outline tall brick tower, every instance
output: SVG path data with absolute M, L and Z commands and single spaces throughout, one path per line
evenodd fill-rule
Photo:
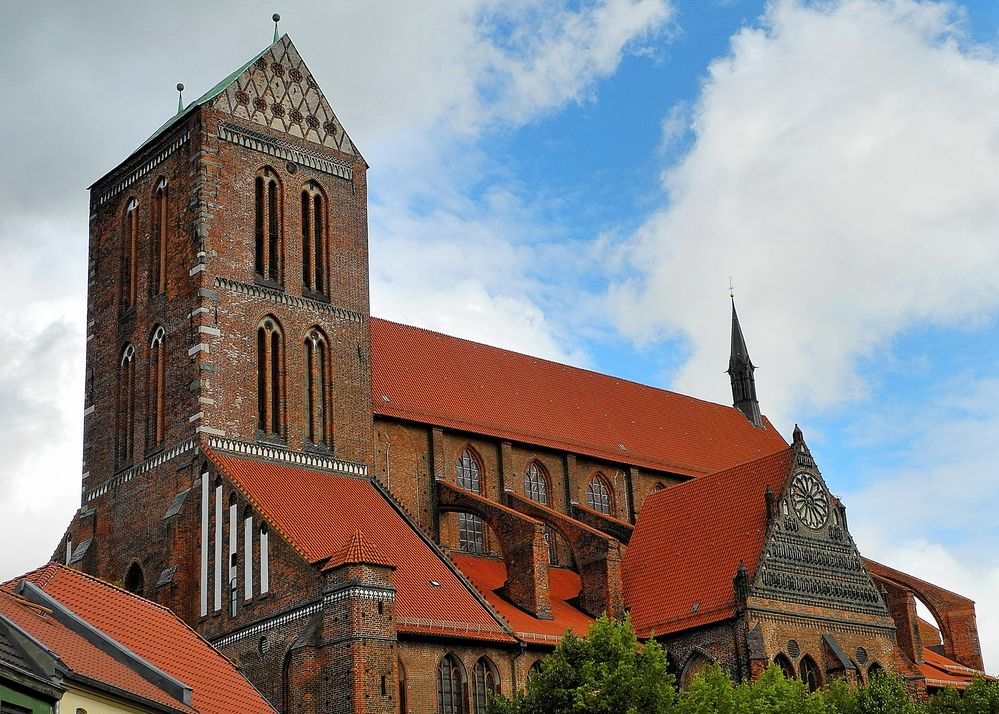
M 170 519 L 196 498 L 186 496 L 200 476 L 196 456 L 211 447 L 328 468 L 362 472 L 371 452 L 370 349 L 365 162 L 337 118 L 287 34 L 168 121 L 134 153 L 91 187 L 87 361 L 81 510 L 63 543 L 66 559 L 99 576 L 160 599 L 183 612 L 195 606 L 158 590 L 192 577 L 181 562 L 196 555 L 197 534 Z

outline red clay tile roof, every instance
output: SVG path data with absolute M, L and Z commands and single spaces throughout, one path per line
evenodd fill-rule
M 264 698 L 239 672 L 233 664 L 167 609 L 109 584 L 61 565 L 50 564 L 24 576 L 78 616 L 171 676 L 192 688 L 192 705 L 200 714 L 275 713 Z M 5 586 L 9 589 L 15 585 L 13 581 Z
M 166 706 L 181 712 L 193 712 L 194 710 L 147 680 L 139 674 L 58 621 L 49 613 L 4 590 L 0 590 L 0 615 L 10 621 L 56 655 L 75 674 L 106 684 L 135 696 Z
M 922 651 L 925 664 L 917 664 L 917 669 L 925 676 L 927 685 L 933 687 L 941 687 L 952 686 L 958 689 L 963 689 L 976 677 L 992 678 L 979 671 L 964 666 L 933 650 L 924 647 Z
M 396 565 L 383 556 L 376 546 L 369 542 L 360 530 L 355 530 L 349 542 L 336 554 L 330 560 L 325 568 L 331 568 L 346 564 L 365 564 L 385 566 L 395 569 Z
M 497 437 L 692 476 L 714 473 L 774 452 L 788 445 L 767 420 L 764 429 L 755 429 L 738 410 L 625 380 L 372 317 L 372 399 L 375 414 Z
M 241 458 L 226 454 L 209 452 L 210 456 L 219 469 L 245 494 L 271 526 L 309 562 L 330 568 L 329 560 L 349 545 L 355 532 L 360 531 L 368 542 L 395 565 L 393 583 L 397 591 L 396 610 L 399 631 L 445 635 L 450 634 L 497 641 L 513 641 L 497 620 L 425 539 L 369 481 L 275 463 Z
M 788 448 L 765 457 L 716 474 L 677 485 L 652 494 L 646 498 L 623 562 L 625 604 L 629 607 L 636 632 L 641 635 L 669 633 L 725 619 L 731 615 L 735 604 L 732 581 L 740 562 L 744 562 L 752 579 L 763 544 L 766 528 L 765 493 L 768 485 L 779 494 L 790 467 L 792 450 Z
M 580 636 L 585 636 L 593 619 L 567 602 L 579 596 L 581 584 L 578 574 L 562 568 L 549 568 L 549 580 L 553 620 L 540 620 L 500 597 L 495 591 L 502 587 L 506 580 L 506 566 L 503 561 L 466 555 L 455 555 L 452 559 L 501 616 L 506 620 L 519 638 L 529 642 L 555 644 L 567 629 Z

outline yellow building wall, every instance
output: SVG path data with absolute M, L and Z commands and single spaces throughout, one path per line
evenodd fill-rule
M 59 703 L 59 714 L 77 714 L 78 710 L 82 709 L 88 714 L 148 714 L 158 711 L 150 707 L 145 706 L 108 694 L 73 686 L 69 681 L 65 683 L 70 685 Z

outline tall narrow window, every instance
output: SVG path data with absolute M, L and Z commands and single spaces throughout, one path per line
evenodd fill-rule
M 465 552 L 476 553 L 483 553 L 485 549 L 484 545 L 484 527 L 482 519 L 477 515 L 460 511 L 458 515 L 459 537 L 459 549 Z M 456 466 L 457 482 L 459 486 L 475 493 L 481 493 L 481 482 L 479 462 L 470 449 L 465 449 L 458 460 Z
M 463 690 L 464 677 L 461 664 L 453 654 L 447 654 L 442 659 L 438 667 L 438 714 L 465 714 Z
M 284 390 L 283 378 L 284 374 L 283 336 L 276 320 L 273 316 L 267 316 L 258 327 L 257 342 L 258 419 L 258 430 L 264 434 L 283 437 L 284 433 L 283 412 Z
M 328 233 L 325 202 L 321 189 L 317 183 L 310 182 L 302 189 L 301 200 L 302 250 L 303 262 L 303 286 L 309 290 L 319 293 L 326 293 L 327 289 Z
M 223 508 L 223 486 L 220 478 L 216 478 L 215 484 L 214 545 L 214 598 L 213 603 L 215 612 L 221 610 L 222 606 L 223 571 L 223 535 L 224 531 Z
M 590 481 L 587 488 L 587 507 L 609 516 L 612 512 L 612 499 L 610 486 L 601 474 L 597 474 Z
M 126 344 L 122 350 L 119 360 L 119 369 L 117 389 L 116 423 L 116 445 L 117 465 L 121 467 L 131 463 L 134 455 L 135 389 L 135 348 L 130 344 Z
M 163 326 L 155 326 L 150 340 L 147 379 L 147 391 L 148 403 L 146 413 L 146 448 L 150 449 L 164 445 L 164 426 L 165 363 L 164 346 L 165 332 Z
M 123 309 L 127 309 L 135 305 L 136 301 L 137 279 L 137 263 L 136 258 L 138 242 L 138 203 L 135 198 L 131 198 L 127 205 L 122 238 L 122 269 L 121 280 Z
M 308 334 L 305 340 L 305 399 L 307 420 L 307 437 L 309 442 L 315 445 L 329 446 L 328 379 L 328 346 L 324 334 L 314 327 Z
M 408 691 L 406 675 L 406 669 L 402 661 L 400 657 L 397 659 L 398 671 L 398 687 L 399 691 L 398 696 L 399 712 L 402 714 L 408 714 Z
M 151 270 L 150 293 L 155 294 L 166 293 L 167 283 L 168 227 L 167 179 L 161 177 L 156 185 L 152 215 L 152 227 L 150 247 L 150 258 Z
M 549 502 L 549 490 L 547 477 L 542 468 L 537 462 L 532 462 L 528 467 L 525 473 L 524 482 L 525 495 L 529 498 L 543 505 L 547 506 Z
M 498 688 L 498 675 L 495 665 L 488 657 L 483 656 L 475 663 L 474 671 L 473 714 L 485 714 L 489 698 L 495 694 Z
M 141 567 L 137 562 L 133 562 L 127 572 L 123 583 L 126 590 L 140 596 L 144 595 L 144 575 Z
M 282 206 L 279 183 L 273 169 L 266 167 L 255 178 L 255 270 L 259 277 L 277 283 L 281 283 L 282 242 L 281 238 L 282 216 Z

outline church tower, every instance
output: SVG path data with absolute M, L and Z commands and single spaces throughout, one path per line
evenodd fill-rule
M 734 302 L 734 297 L 732 297 L 732 318 L 730 360 L 727 372 L 730 377 L 733 399 L 733 406 L 740 410 L 755 427 L 762 427 L 762 419 L 757 397 L 754 373 L 756 368 L 751 361 Z
M 197 557 L 197 535 L 170 526 L 180 510 L 195 508 L 204 455 L 210 450 L 223 450 L 363 475 L 371 456 L 370 344 L 365 163 L 287 34 L 169 120 L 125 160 L 91 187 L 86 395 L 85 399 L 82 507 L 67 535 L 65 560 L 184 612 L 195 605 L 172 600 L 162 588 L 193 577 L 177 562 Z M 200 558 L 219 557 L 202 546 Z

